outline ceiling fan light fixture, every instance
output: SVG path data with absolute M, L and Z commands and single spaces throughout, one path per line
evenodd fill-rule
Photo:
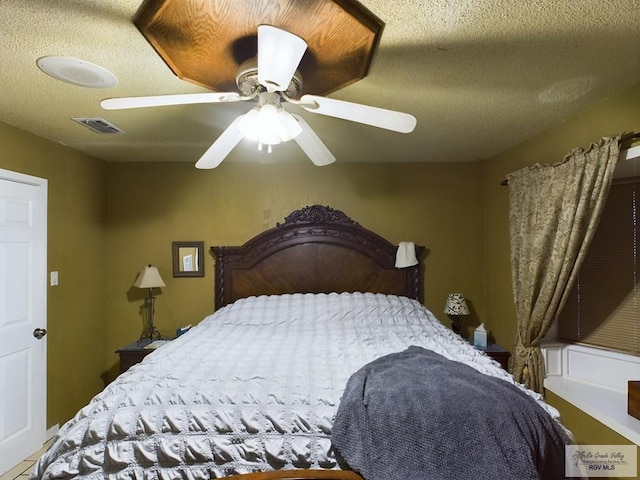
M 302 129 L 300 125 L 290 113 L 284 110 L 280 110 L 278 113 L 278 120 L 280 131 L 280 137 L 283 143 L 291 140 L 298 136 L 301 133 Z
M 305 40 L 293 34 L 270 25 L 258 25 L 258 80 L 269 92 L 280 91 L 286 91 L 307 48 L 307 44 Z
M 275 145 L 282 142 L 279 135 L 278 116 L 277 108 L 272 105 L 264 105 L 259 107 L 254 108 L 245 114 L 238 124 L 237 127 L 244 137 L 250 140 L 258 142 L 261 145 Z
M 257 119 L 258 133 L 258 141 L 263 144 L 270 145 L 275 145 L 281 143 L 281 139 L 279 133 L 279 125 L 278 112 L 275 106 L 271 105 L 264 105 L 259 110 Z
M 258 109 L 257 107 L 250 110 L 240 118 L 236 126 L 237 130 L 241 133 L 243 137 L 250 140 L 257 141 L 259 137 L 259 133 L 257 121 L 258 113 Z
M 289 141 L 299 135 L 302 130 L 298 122 L 294 119 L 292 115 L 283 109 L 270 104 L 267 104 L 254 108 L 245 114 L 237 124 L 237 128 L 242 134 L 247 139 L 258 142 L 260 151 L 263 144 L 270 146 Z M 268 152 L 272 151 L 269 147 Z

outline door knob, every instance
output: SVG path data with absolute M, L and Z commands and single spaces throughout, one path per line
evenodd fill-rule
M 42 339 L 47 333 L 47 329 L 37 328 L 33 331 L 33 336 L 38 339 Z

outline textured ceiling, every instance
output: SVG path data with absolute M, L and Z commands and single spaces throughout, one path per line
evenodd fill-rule
M 386 24 L 367 77 L 331 94 L 330 97 L 411 113 L 419 120 L 412 134 L 400 134 L 309 113 L 291 105 L 286 108 L 303 116 L 340 162 L 474 161 L 488 158 L 560 122 L 568 116 L 615 93 L 640 83 L 640 0 L 362 0 L 362 4 Z M 178 106 L 107 112 L 98 105 L 103 98 L 207 91 L 176 77 L 132 23 L 141 0 L 1 0 L 0 5 L 0 121 L 109 161 L 174 161 L 195 162 L 237 115 L 244 113 L 253 105 L 246 103 Z M 36 59 L 49 55 L 66 55 L 99 65 L 116 74 L 119 84 L 106 90 L 75 86 L 51 78 L 37 68 Z M 294 141 L 279 146 L 270 154 L 257 152 L 255 146 L 243 140 L 225 162 L 249 161 L 308 162 Z M 124 134 L 99 135 L 70 119 L 74 117 L 101 117 L 124 130 Z

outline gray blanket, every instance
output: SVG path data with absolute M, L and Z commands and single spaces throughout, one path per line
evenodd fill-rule
M 350 378 L 338 409 L 332 431 L 332 442 L 337 453 L 352 469 L 358 472 L 367 480 L 388 480 L 437 479 L 450 480 L 503 479 L 564 479 L 564 446 L 568 441 L 563 430 L 534 399 L 515 386 L 500 379 L 485 375 L 466 365 L 452 361 L 421 347 L 413 346 L 404 351 L 382 357 L 366 365 Z

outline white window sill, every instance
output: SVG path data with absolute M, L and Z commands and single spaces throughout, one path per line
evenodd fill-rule
M 640 358 L 577 345 L 555 344 L 542 346 L 548 373 L 544 382 L 544 387 L 639 446 L 640 444 L 640 420 L 627 414 L 627 398 L 626 381 L 631 380 L 640 380 Z
M 544 387 L 594 418 L 634 443 L 640 446 L 640 420 L 627 414 L 627 392 L 621 392 L 587 383 L 560 377 L 547 377 L 544 382 Z

